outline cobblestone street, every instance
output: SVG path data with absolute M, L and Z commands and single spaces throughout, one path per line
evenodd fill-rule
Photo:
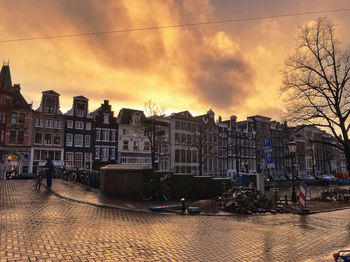
M 68 200 L 49 193 L 44 189 L 39 192 L 33 190 L 33 180 L 0 180 L 0 261 L 137 261 L 332 261 L 332 253 L 342 248 L 350 248 L 350 210 L 337 211 L 306 216 L 288 214 L 274 215 L 219 217 L 221 216 L 187 216 L 172 214 L 152 214 L 109 208 L 98 207 Z M 76 189 L 73 195 L 80 193 Z M 55 191 L 55 180 L 53 188 Z

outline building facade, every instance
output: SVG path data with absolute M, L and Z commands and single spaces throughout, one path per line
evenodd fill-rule
M 64 116 L 60 110 L 59 94 L 51 89 L 47 91 L 43 91 L 40 105 L 37 109 L 33 111 L 33 119 L 32 126 L 33 132 L 32 138 L 33 144 L 31 150 L 31 156 L 30 171 L 36 173 L 37 173 L 39 166 L 43 166 L 48 158 L 52 159 L 53 162 L 56 167 L 63 167 L 64 163 L 64 145 L 63 141 L 64 135 Z
M 29 171 L 31 153 L 30 149 L 32 141 L 31 138 L 32 130 L 31 126 L 32 118 L 32 105 L 28 104 L 20 92 L 21 88 L 19 84 L 12 85 L 12 81 L 9 64 L 3 64 L 0 74 L 0 157 L 1 161 L 0 172 L 0 178 L 4 176 L 4 167 L 9 161 L 15 174 Z
M 118 151 L 118 129 L 117 118 L 115 117 L 108 100 L 104 100 L 104 102 L 98 109 L 91 113 L 91 115 L 94 121 L 93 125 L 93 129 L 95 133 L 95 147 L 93 157 L 93 168 L 98 170 L 102 167 L 108 164 L 113 164 L 117 163 Z
M 93 153 L 95 149 L 95 135 L 93 123 L 93 119 L 90 115 L 88 109 L 88 99 L 83 96 L 77 96 L 73 98 L 73 105 L 71 109 L 65 114 L 65 127 L 64 150 L 64 154 L 65 164 L 67 167 L 71 167 L 79 169 L 82 168 L 88 169 L 92 169 Z
M 146 168 L 151 168 L 152 165 L 150 140 L 145 133 L 145 122 L 146 118 L 143 111 L 125 108 L 121 109 L 117 118 L 117 123 L 119 124 L 118 139 L 118 163 L 122 165 L 134 165 L 143 166 Z

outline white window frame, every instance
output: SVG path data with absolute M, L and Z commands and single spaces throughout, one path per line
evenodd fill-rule
M 84 143 L 84 135 L 80 134 L 74 134 L 74 147 L 83 147 Z M 80 142 L 81 140 L 81 144 L 79 143 L 80 144 L 76 143 L 79 141 Z
M 43 144 L 43 133 L 39 132 L 35 132 L 34 137 L 34 144 L 38 145 Z M 40 133 L 41 135 L 41 141 L 42 142 L 38 143 L 35 141 L 36 137 L 36 133 Z
M 96 128 L 96 141 L 100 141 L 101 139 L 101 128 Z
M 116 131 L 117 130 L 113 129 L 111 131 L 111 136 L 110 141 L 115 142 L 116 140 Z
M 115 159 L 115 151 L 116 147 L 115 146 L 111 146 L 113 147 L 110 147 L 110 159 L 116 160 Z
M 75 167 L 78 168 L 82 168 L 83 164 L 83 153 L 81 152 L 75 152 L 74 163 Z M 81 157 L 81 161 L 78 161 L 79 159 L 78 160 L 79 155 Z M 78 165 L 79 162 L 82 164 Z
M 52 134 L 50 133 L 44 133 L 43 141 L 44 145 L 52 145 Z M 49 140 L 51 140 L 49 144 L 47 143 L 46 142 L 46 138 L 45 137 L 46 135 L 50 135 L 51 137 L 51 139 Z
M 73 166 L 74 164 L 74 152 L 66 152 L 65 163 L 65 165 L 69 167 L 69 166 Z M 67 156 L 71 156 L 71 160 L 68 160 L 69 157 Z
M 91 122 L 86 122 L 85 129 L 87 130 L 91 130 L 91 125 L 92 127 Z
M 73 128 L 73 123 L 74 125 L 73 121 L 74 120 L 67 120 L 67 128 Z
M 123 140 L 122 143 L 122 150 L 129 150 L 129 141 L 127 140 Z M 127 144 L 127 148 L 124 148 L 124 146 L 126 146 Z M 126 142 L 128 143 L 125 143 Z
M 100 146 L 96 146 L 95 149 L 95 159 L 100 159 Z
M 75 129 L 82 130 L 84 129 L 84 122 L 80 121 L 76 121 L 75 124 Z
M 105 124 L 109 124 L 109 113 L 104 113 L 103 116 L 104 114 L 103 123 Z
M 84 144 L 85 147 L 90 147 L 90 142 L 91 138 L 90 140 L 90 135 L 85 135 Z
M 66 146 L 73 146 L 73 134 L 71 133 L 67 133 L 66 136 Z

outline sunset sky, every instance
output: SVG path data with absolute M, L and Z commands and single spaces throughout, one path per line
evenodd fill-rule
M 279 95 L 279 88 L 281 84 L 281 72 L 287 55 L 293 53 L 298 27 L 324 15 L 333 23 L 337 25 L 337 34 L 344 47 L 349 48 L 350 42 L 349 26 L 350 22 L 350 11 L 340 12 L 255 20 L 209 25 L 75 37 L 0 43 L 0 58 L 6 62 L 9 58 L 13 83 L 21 83 L 22 93 L 29 102 L 33 101 L 34 109 L 39 106 L 42 91 L 51 89 L 61 94 L 61 108 L 64 113 L 71 107 L 73 96 L 82 95 L 90 99 L 90 111 L 94 110 L 106 99 L 110 100 L 116 114 L 123 107 L 142 109 L 145 101 L 151 99 L 157 104 L 166 108 L 170 112 L 188 110 L 195 115 L 204 113 L 211 108 L 225 119 L 234 114 L 241 120 L 251 115 L 260 114 L 282 121 L 283 104 Z M 184 1 L 168 0 L 67 0 L 45 1 L 0 0 L 0 41 L 14 39 L 107 31 L 243 18 L 267 16 L 314 11 L 349 8 L 350 0 L 306 0 L 302 1 L 276 0 L 259 1 L 255 0 L 188 0 Z

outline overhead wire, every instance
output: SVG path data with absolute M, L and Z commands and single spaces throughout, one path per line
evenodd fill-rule
M 350 11 L 350 8 L 346 8 L 342 9 L 332 9 L 316 11 L 312 11 L 295 13 L 283 14 L 266 16 L 262 16 L 242 18 L 221 20 L 207 21 L 191 23 L 180 24 L 159 26 L 134 28 L 106 31 L 91 32 L 83 33 L 79 33 L 63 35 L 44 36 L 38 37 L 32 37 L 13 39 L 8 39 L 0 40 L 0 43 L 16 42 L 25 41 L 39 40 L 50 39 L 64 38 L 85 36 L 98 35 L 121 33 L 141 31 L 156 30 L 172 28 L 176 28 L 196 26 L 205 25 L 228 23 L 258 20 L 276 18 L 299 16 L 314 14 L 330 13 Z

